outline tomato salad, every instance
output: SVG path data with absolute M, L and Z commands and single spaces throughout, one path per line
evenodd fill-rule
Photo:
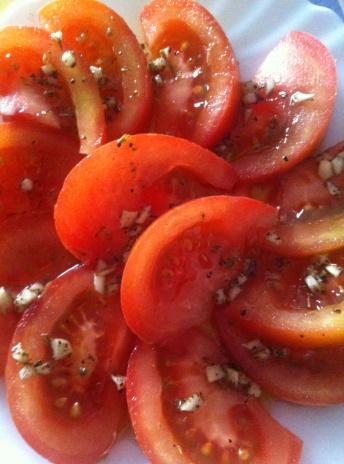
M 54 0 L 39 9 L 39 27 L 7 27 L 0 31 L 0 330 L 0 373 L 5 372 L 8 405 L 16 428 L 33 449 L 55 464 L 93 464 L 107 454 L 119 435 L 131 423 L 139 446 L 152 464 L 300 464 L 303 442 L 269 415 L 268 396 L 298 404 L 322 406 L 344 402 L 344 381 L 340 374 L 344 366 L 344 238 L 343 233 L 344 141 L 317 156 L 313 155 L 329 125 L 337 94 L 335 60 L 321 42 L 306 32 L 290 32 L 274 46 L 250 81 L 240 82 L 240 67 L 230 42 L 215 18 L 195 0 L 150 0 L 139 15 L 145 41 L 141 45 L 122 17 L 97 0 Z

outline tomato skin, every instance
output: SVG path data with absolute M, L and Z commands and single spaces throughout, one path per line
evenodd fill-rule
M 1 256 L 0 269 L 0 283 L 7 291 L 16 293 L 28 285 L 37 282 L 45 284 L 69 267 L 75 264 L 75 260 L 63 247 L 56 234 L 53 221 L 50 214 L 46 212 L 31 213 L 11 217 L 1 224 L 0 233 L 0 252 Z M 1 338 L 0 351 L 0 375 L 3 375 L 9 345 L 17 323 L 22 315 L 13 305 L 6 310 L 0 313 L 0 334 Z
M 47 55 L 50 63 L 54 66 L 64 88 L 64 92 L 58 94 L 58 99 L 63 97 L 65 105 L 69 106 L 69 96 L 64 95 L 69 93 L 74 107 L 80 142 L 80 151 L 87 154 L 93 151 L 95 147 L 99 145 L 105 141 L 105 132 L 104 111 L 95 81 L 85 68 L 80 57 L 76 56 L 76 65 L 72 67 L 65 66 L 61 60 L 63 52 L 57 43 L 51 39 L 47 31 L 31 27 L 7 27 L 0 32 L 0 58 L 2 66 L 1 80 L 0 81 L 4 94 L 16 92 L 7 86 L 17 77 L 17 66 L 22 67 L 24 71 L 29 70 L 29 79 L 33 72 L 36 77 L 41 76 L 41 80 L 45 82 L 47 77 L 41 71 L 43 53 Z M 33 71 L 31 63 L 27 61 L 29 56 L 37 66 Z M 47 84 L 43 83 L 40 88 L 42 92 Z M 16 52 L 18 56 L 11 56 L 12 52 Z M 71 125 L 73 126 L 73 120 L 69 119 Z M 42 122 L 42 117 L 37 119 Z M 6 57 L 10 53 L 10 58 Z
M 74 330 L 68 336 L 73 348 L 71 363 L 83 347 L 83 342 L 87 343 L 87 337 L 102 337 L 97 354 L 97 365 L 88 378 L 83 378 L 71 370 L 66 363 L 59 369 L 58 364 L 64 361 L 55 361 L 52 373 L 46 376 L 37 375 L 23 381 L 17 376 L 20 368 L 9 355 L 6 371 L 6 380 L 10 410 L 17 428 L 28 443 L 39 453 L 49 460 L 57 464 L 92 464 L 106 454 L 116 437 L 126 413 L 125 396 L 118 391 L 110 376 L 112 373 L 124 375 L 128 356 L 132 343 L 132 336 L 127 329 L 120 312 L 117 296 L 111 297 L 106 301 L 101 302 L 92 292 L 92 283 L 93 273 L 85 268 L 74 268 L 49 284 L 39 302 L 26 311 L 17 328 L 13 340 L 13 344 L 20 342 L 28 351 L 32 362 L 38 359 L 46 360 L 49 355 L 49 346 L 41 335 L 46 334 L 50 337 L 61 334 L 62 327 L 56 332 L 56 328 L 61 322 L 73 324 L 66 319 L 66 312 L 73 311 L 73 305 L 84 310 L 85 299 L 77 300 L 82 295 L 86 295 L 86 300 L 92 296 L 91 320 L 75 319 L 80 322 L 81 332 L 73 337 Z M 79 417 L 71 417 L 66 410 L 56 408 L 53 399 L 65 394 L 69 401 L 80 397 L 81 413 Z M 73 389 L 73 382 L 80 383 L 79 390 L 70 393 L 62 386 L 54 387 L 53 380 L 63 377 Z M 69 369 L 70 377 L 65 377 L 63 373 L 65 368 Z M 91 329 L 91 321 L 96 325 L 98 329 Z M 91 341 L 87 349 L 93 345 Z M 78 339 L 81 334 L 84 338 Z
M 300 440 L 278 424 L 267 414 L 256 400 L 223 384 L 208 382 L 205 375 L 206 365 L 227 363 L 229 361 L 215 342 L 198 329 L 192 329 L 168 340 L 160 346 L 149 346 L 142 343 L 136 347 L 130 358 L 127 375 L 127 395 L 129 410 L 137 439 L 145 454 L 152 464 L 188 463 L 203 462 L 211 463 L 228 462 L 236 464 L 242 461 L 237 454 L 241 446 L 252 452 L 255 463 L 273 464 L 277 462 L 281 463 L 298 464 L 302 446 Z M 176 404 L 178 399 L 186 398 L 197 391 L 201 393 L 203 402 L 198 409 L 192 412 L 178 411 Z M 202 452 L 202 446 L 210 442 L 210 453 Z
M 129 327 L 141 339 L 149 343 L 156 343 L 181 330 L 204 322 L 212 311 L 214 294 L 216 290 L 225 286 L 239 273 L 243 258 L 259 243 L 260 234 L 276 221 L 276 212 L 274 208 L 251 199 L 225 196 L 212 196 L 187 202 L 162 216 L 147 229 L 137 241 L 132 249 L 125 267 L 121 287 L 121 300 L 123 312 Z M 240 222 L 237 220 L 240 213 Z M 140 298 L 143 293 L 145 298 Z
M 277 243 L 266 241 L 266 248 L 286 256 L 310 256 L 316 254 L 331 252 L 344 246 L 344 236 L 343 232 L 344 218 L 342 210 L 344 179 L 343 173 L 335 174 L 328 179 L 323 180 L 319 174 L 319 167 L 321 162 L 335 163 L 335 159 L 341 163 L 341 157 L 344 152 L 344 141 L 326 150 L 318 156 L 310 158 L 283 175 L 279 180 L 279 185 L 275 192 L 273 203 L 279 206 L 281 223 L 274 232 L 281 238 Z M 330 194 L 329 187 L 329 182 L 338 190 L 336 195 Z
M 273 78 L 275 83 L 272 93 L 266 99 L 270 106 L 275 109 L 277 121 L 281 123 L 274 139 L 264 141 L 256 150 L 251 148 L 247 153 L 236 153 L 234 147 L 234 156 L 233 165 L 237 170 L 240 180 L 247 183 L 264 180 L 274 175 L 286 171 L 310 155 L 319 143 L 324 134 L 329 122 L 334 106 L 336 94 L 336 70 L 334 60 L 324 45 L 309 34 L 302 32 L 289 32 L 268 55 L 255 76 L 254 81 L 258 83 Z M 291 97 L 296 92 L 314 94 L 314 99 L 292 105 L 290 101 Z M 237 135 L 245 137 L 245 127 L 240 126 L 233 132 Z M 286 96 L 281 96 L 280 92 L 286 92 Z M 255 103 L 251 107 L 254 112 Z
M 64 245 L 78 258 L 87 262 L 93 262 L 100 258 L 110 262 L 115 258 L 121 259 L 123 254 L 139 234 L 131 235 L 133 231 L 121 225 L 121 217 L 124 211 L 140 212 L 146 207 L 150 207 L 149 217 L 139 226 L 142 229 L 174 205 L 196 197 L 231 191 L 236 178 L 234 170 L 226 163 L 218 158 L 209 151 L 186 140 L 164 135 L 143 134 L 131 136 L 123 143 L 112 142 L 98 149 L 93 156 L 85 159 L 70 172 L 59 195 L 55 210 L 55 219 L 57 231 Z
M 177 78 L 166 78 L 166 82 L 156 86 L 156 100 L 153 127 L 153 131 L 165 133 L 187 138 L 205 147 L 213 146 L 227 133 L 233 123 L 239 104 L 239 69 L 233 51 L 225 34 L 216 20 L 206 9 L 194 1 L 186 0 L 153 0 L 144 7 L 141 16 L 141 22 L 147 44 L 153 58 L 159 57 L 159 50 L 171 46 L 173 57 L 170 58 L 177 71 Z M 196 73 L 196 77 L 190 77 L 191 73 Z M 199 77 L 199 69 L 203 70 Z M 187 43 L 187 50 L 183 49 Z M 165 80 L 164 73 L 160 73 Z M 196 93 L 199 88 L 200 94 Z
M 274 347 L 276 355 L 271 354 L 267 359 L 260 359 L 242 345 L 252 340 L 258 340 L 257 335 L 244 332 L 228 322 L 219 310 L 216 315 L 217 328 L 230 356 L 244 371 L 251 378 L 265 390 L 279 399 L 303 405 L 322 406 L 341 403 L 344 399 L 343 378 L 337 373 L 342 371 L 344 362 L 344 351 L 343 347 L 313 350 L 301 349 L 293 351 L 285 347 Z M 271 349 L 270 354 L 275 352 Z M 265 345 L 270 349 L 269 344 Z
M 306 277 L 310 275 L 319 275 L 321 266 L 317 270 L 316 259 L 304 258 L 286 258 L 265 252 L 259 255 L 256 264 L 255 276 L 247 282 L 241 294 L 233 301 L 223 308 L 228 321 L 237 324 L 242 330 L 256 333 L 265 340 L 271 343 L 295 348 L 310 349 L 338 347 L 343 345 L 344 337 L 344 315 L 341 288 L 343 281 L 342 274 L 337 278 L 333 277 L 326 272 L 323 276 L 322 287 L 318 290 L 311 290 L 306 283 Z M 343 252 L 339 252 L 329 256 L 329 263 L 333 262 L 341 268 L 343 264 Z
M 105 77 L 111 79 L 113 74 L 121 76 L 111 89 L 109 85 L 100 83 L 98 86 L 103 100 L 109 95 L 115 97 L 118 108 L 111 109 L 106 112 L 107 122 L 107 140 L 113 140 L 125 133 L 131 134 L 144 131 L 149 127 L 152 102 L 152 86 L 144 54 L 135 36 L 122 18 L 115 13 L 112 9 L 101 3 L 93 0 L 55 0 L 41 8 L 39 14 L 41 26 L 51 32 L 62 30 L 63 38 L 63 48 L 75 50 L 81 55 L 87 66 L 98 66 L 97 61 L 101 60 L 101 68 Z M 81 33 L 86 31 L 87 37 L 83 40 L 77 40 Z
M 74 139 L 56 130 L 44 128 L 21 122 L 9 122 L 1 124 L 0 143 L 0 154 L 2 161 L 0 168 L 0 182 L 1 186 L 0 197 L 0 222 L 11 216 L 40 210 L 52 210 L 57 198 L 58 193 L 69 170 L 83 158 L 78 152 L 78 145 Z M 26 191 L 21 188 L 21 183 L 25 178 L 33 182 L 33 190 Z

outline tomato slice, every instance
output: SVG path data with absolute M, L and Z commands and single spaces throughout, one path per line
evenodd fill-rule
M 107 125 L 107 140 L 113 140 L 125 133 L 133 133 L 145 131 L 149 127 L 152 102 L 152 86 L 144 54 L 136 38 L 123 19 L 110 8 L 94 0 L 56 0 L 44 6 L 39 13 L 41 26 L 51 32 L 62 31 L 61 43 L 64 49 L 71 49 L 76 51 L 93 74 L 97 84 L 104 105 Z
M 234 296 L 235 292 L 240 292 L 240 282 L 247 279 L 251 271 L 250 261 L 246 259 L 259 240 L 260 234 L 276 220 L 276 212 L 274 208 L 251 199 L 222 196 L 212 196 L 191 201 L 182 205 L 167 213 L 152 224 L 137 241 L 132 249 L 125 267 L 121 287 L 121 299 L 123 312 L 129 326 L 141 339 L 150 343 L 161 341 L 180 330 L 197 325 L 208 318 L 212 310 L 215 300 L 227 300 Z M 239 272 L 243 273 L 237 283 Z
M 300 404 L 322 406 L 344 402 L 344 379 L 337 373 L 342 371 L 344 364 L 344 347 L 333 348 L 307 349 L 293 349 L 283 346 L 267 344 L 255 334 L 244 332 L 234 325 L 227 322 L 223 313 L 217 312 L 217 319 L 218 330 L 231 358 L 256 382 L 268 392 L 280 399 Z
M 39 283 L 44 285 L 66 269 L 75 264 L 75 260 L 62 246 L 56 234 L 51 214 L 44 212 L 14 216 L 3 222 L 0 229 L 0 253 L 1 257 L 0 268 L 1 303 L 0 308 L 0 375 L 3 375 L 9 345 L 15 328 L 24 308 L 19 308 L 13 305 L 13 299 L 17 293 L 30 284 Z
M 299 463 L 302 444 L 298 438 L 289 432 L 271 418 L 256 399 L 230 387 L 225 381 L 209 383 L 205 373 L 208 366 L 228 364 L 228 360 L 216 343 L 201 331 L 193 329 L 174 337 L 158 347 L 140 344 L 134 351 L 129 361 L 127 383 L 127 396 L 130 414 L 136 436 L 144 452 L 152 464 L 179 463 L 177 464 L 205 463 L 238 464 L 246 461 L 258 464 L 295 464 Z M 188 411 L 181 410 L 181 403 L 192 396 L 199 399 L 198 407 Z
M 98 149 L 93 156 L 85 159 L 71 171 L 67 177 L 58 199 L 55 211 L 56 228 L 63 243 L 72 253 L 83 261 L 92 262 L 100 258 L 108 262 L 116 258 L 122 260 L 122 254 L 126 253 L 143 229 L 156 218 L 172 207 L 193 198 L 231 191 L 236 178 L 234 171 L 229 165 L 205 149 L 185 140 L 163 135 L 146 134 L 125 137 L 121 142 L 112 142 Z
M 281 223 L 274 232 L 280 239 L 275 241 L 267 241 L 266 245 L 280 254 L 293 256 L 312 255 L 318 253 L 324 253 L 344 247 L 343 227 L 344 223 L 343 207 L 344 169 L 344 142 L 341 142 L 320 155 L 310 158 L 279 178 L 278 188 L 272 188 L 274 195 L 273 203 L 279 206 Z
M 256 275 L 246 283 L 241 294 L 224 309 L 228 320 L 237 322 L 241 328 L 258 334 L 264 339 L 273 343 L 296 347 L 317 348 L 343 345 L 344 340 L 343 273 L 343 251 L 338 251 L 327 256 L 323 255 L 306 258 L 284 258 L 277 255 L 265 253 L 256 260 Z
M 60 126 L 66 130 L 75 128 L 75 117 L 81 145 L 80 149 L 82 153 L 89 153 L 98 145 L 104 142 L 104 133 L 105 127 L 103 106 L 98 91 L 97 84 L 84 66 L 81 57 L 72 50 L 63 50 L 49 35 L 46 31 L 29 27 L 7 27 L 0 32 L 0 96 L 12 99 L 13 108 L 20 107 L 20 114 L 24 111 L 29 114 L 31 119 L 36 115 L 37 122 L 51 124 L 51 111 L 57 115 Z M 37 112 L 39 101 L 43 102 L 41 109 Z
M 6 380 L 10 410 L 16 426 L 27 442 L 39 453 L 54 463 L 93 464 L 109 450 L 123 424 L 126 412 L 124 393 L 118 390 L 111 376 L 124 375 L 132 343 L 132 337 L 125 324 L 120 311 L 118 295 L 103 296 L 93 289 L 93 272 L 84 268 L 74 268 L 49 284 L 38 303 L 28 310 L 16 329 L 13 340 L 13 346 L 21 346 L 28 359 L 20 357 L 16 363 L 10 353 L 6 370 Z M 22 369 L 33 370 L 33 375 L 23 379 Z M 39 369 L 42 362 L 49 364 L 44 376 Z
M 334 59 L 326 48 L 315 38 L 305 32 L 291 32 L 284 37 L 268 55 L 251 82 L 247 83 L 244 89 L 241 115 L 226 144 L 228 148 L 230 158 L 239 175 L 240 181 L 251 182 L 259 181 L 288 170 L 311 154 L 322 138 L 328 125 L 334 107 L 336 92 L 336 71 Z
M 155 74 L 154 80 L 156 97 L 153 124 L 153 131 L 184 137 L 206 147 L 211 146 L 218 142 L 230 128 L 238 109 L 240 93 L 239 86 L 239 69 L 231 46 L 225 34 L 216 20 L 206 9 L 194 1 L 186 0 L 153 0 L 145 6 L 141 14 L 141 22 L 151 57 L 151 67 Z
M 1 124 L 0 141 L 0 155 L 1 159 L 0 170 L 0 222 L 11 216 L 38 210 L 52 210 L 57 198 L 58 193 L 69 170 L 82 159 L 78 152 L 78 145 L 74 139 L 55 130 L 51 130 L 26 123 L 11 122 Z

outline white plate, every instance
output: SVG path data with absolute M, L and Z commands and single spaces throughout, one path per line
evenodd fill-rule
M 309 32 L 318 37 L 330 50 L 337 60 L 338 84 L 338 97 L 334 116 L 323 144 L 329 146 L 344 138 L 344 25 L 334 13 L 326 9 L 309 4 L 306 0 L 221 0 L 200 0 L 215 16 L 228 34 L 240 63 L 241 73 L 244 79 L 250 78 L 267 53 L 286 32 L 293 30 L 300 30 Z M 344 405 L 321 409 L 300 407 L 276 401 L 272 408 L 272 414 L 304 440 L 304 448 L 302 464 L 344 464 L 344 441 L 343 437 Z M 5 400 L 5 388 L 0 381 L 0 436 L 1 464 L 17 463 L 38 464 L 47 462 L 32 451 L 16 432 L 9 416 Z M 0 17 L 0 25 L 34 23 L 36 9 L 46 2 L 41 0 L 16 0 L 10 8 Z M 130 435 L 120 440 L 103 462 L 109 464 L 143 464 L 147 462 Z M 104 2 L 116 8 L 117 12 L 124 17 L 134 30 L 138 31 L 138 15 L 145 0 L 109 0 Z M 337 375 L 344 375 L 341 371 Z

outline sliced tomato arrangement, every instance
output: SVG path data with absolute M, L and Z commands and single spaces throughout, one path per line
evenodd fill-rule
M 107 6 L 94 0 L 55 0 L 44 6 L 39 13 L 41 27 L 52 33 L 61 33 L 60 43 L 63 50 L 72 50 L 80 56 L 83 62 L 89 70 L 89 78 L 96 81 L 105 111 L 107 134 L 107 139 L 112 140 L 119 137 L 125 133 L 135 133 L 148 129 L 150 122 L 152 99 L 152 86 L 144 54 L 136 38 L 123 19 Z
M 39 301 L 28 310 L 16 329 L 6 369 L 6 379 L 10 409 L 16 426 L 29 444 L 47 459 L 57 463 L 93 463 L 104 455 L 112 444 L 125 421 L 125 396 L 118 388 L 112 376 L 116 378 L 125 374 L 127 359 L 132 345 L 132 337 L 126 326 L 120 313 L 118 295 L 100 296 L 93 288 L 93 272 L 82 268 L 74 268 L 48 285 Z
M 255 275 L 245 284 L 244 291 L 235 298 L 224 310 L 229 321 L 236 321 L 240 327 L 258 333 L 265 339 L 290 346 L 311 348 L 343 345 L 344 340 L 343 282 L 343 252 L 341 250 L 327 256 L 322 255 L 309 258 L 285 258 L 278 255 L 266 253 L 255 261 Z
M 128 251 L 138 236 L 154 219 L 173 207 L 188 200 L 203 196 L 230 192 L 236 179 L 234 169 L 209 151 L 186 140 L 164 135 L 145 134 L 124 137 L 121 140 L 107 144 L 97 150 L 93 156 L 85 159 L 72 170 L 67 177 L 56 204 L 55 217 L 57 231 L 64 245 L 76 256 L 83 261 L 94 262 L 99 258 L 111 263 L 115 259 L 122 259 L 122 255 Z
M 78 152 L 78 144 L 74 139 L 53 129 L 44 128 L 21 122 L 10 122 L 1 124 L 0 141 L 0 155 L 1 159 L 0 170 L 0 222 L 12 216 L 39 210 L 52 210 L 65 177 L 72 167 L 80 161 L 81 157 Z
M 0 79 L 0 94 L 2 102 L 1 106 L 9 105 L 8 113 L 12 113 L 15 118 L 23 118 L 26 114 L 29 119 L 49 126 L 60 127 L 73 133 L 77 125 L 80 141 L 80 152 L 89 153 L 98 145 L 104 142 L 105 128 L 103 105 L 95 81 L 79 57 L 72 50 L 62 50 L 59 45 L 47 32 L 41 29 L 29 27 L 7 27 L 0 32 L 0 62 L 1 66 Z
M 180 330 L 200 324 L 209 318 L 214 302 L 231 299 L 236 292 L 240 291 L 240 282 L 247 279 L 252 270 L 249 257 L 267 227 L 276 221 L 276 212 L 274 208 L 251 199 L 226 196 L 211 196 L 190 201 L 165 214 L 151 225 L 136 242 L 130 254 L 124 270 L 121 288 L 121 302 L 125 318 L 131 330 L 143 340 L 152 343 L 161 341 Z M 241 221 L 237 216 L 239 210 L 241 214 Z M 237 276 L 242 273 L 238 283 Z
M 207 368 L 231 363 L 213 339 L 198 330 L 192 329 L 166 341 L 159 348 L 141 344 L 134 350 L 129 362 L 127 384 L 127 396 L 130 414 L 137 439 L 152 464 L 179 463 L 229 463 L 238 464 L 244 461 L 251 461 L 257 464 L 298 463 L 300 458 L 301 444 L 297 438 L 272 419 L 255 398 L 237 390 L 226 383 L 224 379 L 220 382 L 208 382 L 206 374 Z
M 302 32 L 291 32 L 284 37 L 268 55 L 252 80 L 245 85 L 243 90 L 241 115 L 227 142 L 229 156 L 237 170 L 240 180 L 247 183 L 263 180 L 286 171 L 310 155 L 320 142 L 329 123 L 334 106 L 336 93 L 336 73 L 335 62 L 326 48 L 314 37 Z
M 152 126 L 154 131 L 187 138 L 203 146 L 209 147 L 217 143 L 230 129 L 239 106 L 240 91 L 239 84 L 239 68 L 229 41 L 216 20 L 205 8 L 191 0 L 154 0 L 144 6 L 141 16 L 141 23 L 151 58 L 150 65 L 154 78 L 156 99 Z
M 217 324 L 219 332 L 231 358 L 256 382 L 265 390 L 278 398 L 295 403 L 306 405 L 327 405 L 340 403 L 344 402 L 344 379 L 337 373 L 342 371 L 344 364 L 344 349 L 343 345 L 337 348 L 299 349 L 265 343 L 253 333 L 244 332 L 234 325 L 229 323 L 220 310 L 217 314 Z
M 316 38 L 304 32 L 290 32 L 272 49 L 251 81 L 240 84 L 239 67 L 230 43 L 214 16 L 193 0 L 152 0 L 144 4 L 140 17 L 146 44 L 140 44 L 123 19 L 109 7 L 95 0 L 54 0 L 39 9 L 39 27 L 6 27 L 0 34 L 0 373 L 5 370 L 9 407 L 16 427 L 32 448 L 55 464 L 93 464 L 105 456 L 128 421 L 127 405 L 138 442 L 152 464 L 300 464 L 302 442 L 270 417 L 263 407 L 266 393 L 297 404 L 322 406 L 344 402 L 342 371 L 344 364 L 344 222 L 342 193 L 344 186 L 344 141 L 317 156 L 312 156 L 330 121 L 336 97 L 336 72 L 334 58 Z

